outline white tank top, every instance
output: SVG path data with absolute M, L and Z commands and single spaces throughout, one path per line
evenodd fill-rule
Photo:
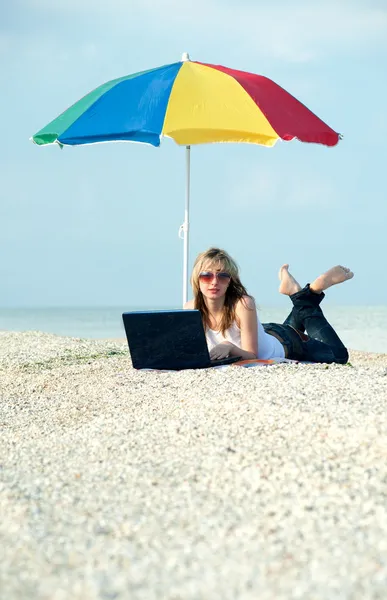
M 266 333 L 259 319 L 258 320 L 258 359 L 285 358 L 285 353 L 284 348 L 277 338 L 271 335 Z M 234 322 L 231 327 L 226 331 L 224 335 L 219 331 L 207 329 L 206 334 L 206 338 L 209 351 L 216 345 L 226 341 L 228 341 L 241 348 L 241 332 L 235 321 Z

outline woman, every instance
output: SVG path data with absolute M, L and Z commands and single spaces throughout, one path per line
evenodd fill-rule
M 324 316 L 319 305 L 324 297 L 324 290 L 334 285 L 350 279 L 355 275 L 347 268 L 340 266 L 334 267 L 307 285 L 303 289 L 289 272 L 287 263 L 282 266 L 279 273 L 280 283 L 279 293 L 289 296 L 293 304 L 293 309 L 283 324 L 271 323 L 261 325 L 258 318 L 254 299 L 249 295 L 240 280 L 237 263 L 224 251 L 217 248 L 211 248 L 198 256 L 195 262 L 191 279 L 194 298 L 183 306 L 187 309 L 199 309 L 202 315 L 210 357 L 214 359 L 230 356 L 239 356 L 243 359 L 285 357 L 290 359 L 323 363 L 338 363 L 345 364 L 348 360 L 348 351 Z

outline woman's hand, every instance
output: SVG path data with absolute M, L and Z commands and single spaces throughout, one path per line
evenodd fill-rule
M 230 342 L 223 342 L 221 343 L 216 345 L 210 352 L 210 356 L 211 360 L 221 359 L 226 358 L 232 356 L 233 350 L 236 347 Z

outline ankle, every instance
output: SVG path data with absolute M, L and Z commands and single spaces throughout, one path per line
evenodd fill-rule
M 309 286 L 310 291 L 315 294 L 319 295 L 324 292 L 323 291 L 321 288 L 313 287 L 313 284 Z
M 312 293 L 316 294 L 320 294 L 323 293 L 324 290 L 322 286 L 321 287 L 321 282 L 319 282 L 319 278 L 315 280 L 310 284 L 309 285 L 309 289 Z

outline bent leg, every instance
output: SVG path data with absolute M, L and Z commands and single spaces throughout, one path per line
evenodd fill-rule
M 319 306 L 325 295 L 324 293 L 315 293 L 311 291 L 308 283 L 304 289 L 291 295 L 290 298 L 293 304 L 293 321 L 301 323 L 311 339 L 306 341 L 302 341 L 303 347 L 308 356 L 304 360 L 311 360 L 314 362 L 333 362 L 346 363 L 348 360 L 348 351 L 333 328 L 328 322 Z M 333 360 L 326 361 L 325 358 L 333 355 Z M 286 324 L 291 326 L 291 322 Z M 317 360 L 321 355 L 321 359 Z
M 345 363 L 349 360 L 347 350 L 333 328 L 328 322 L 320 308 L 320 304 L 324 297 L 323 290 L 352 278 L 354 273 L 349 269 L 339 265 L 332 268 L 320 276 L 311 284 L 302 289 L 300 285 L 289 272 L 289 265 L 284 263 L 279 272 L 280 285 L 279 292 L 289 296 L 293 304 L 293 309 L 282 325 L 271 324 L 273 331 L 281 330 L 289 356 L 301 360 L 309 360 L 315 362 L 334 362 Z M 304 335 L 305 329 L 311 339 Z
M 348 352 L 344 345 L 340 341 L 341 347 L 333 346 L 313 338 L 309 338 L 307 341 L 303 341 L 302 344 L 304 352 L 304 360 L 319 363 L 333 363 L 346 364 L 348 361 Z
M 290 296 L 295 293 L 301 291 L 301 287 L 297 280 L 289 272 L 289 264 L 285 263 L 279 270 L 278 276 L 280 280 L 279 292 L 285 295 Z M 298 317 L 296 310 L 293 309 L 283 323 L 283 325 L 288 325 L 297 330 L 304 332 L 304 327 L 302 323 Z
M 319 363 L 346 363 L 348 359 L 348 353 L 344 347 L 339 351 L 333 349 L 332 346 L 316 339 L 310 338 L 294 328 L 290 325 L 273 323 L 266 323 L 262 325 L 267 333 L 273 335 L 279 339 L 284 347 L 286 358 L 302 361 L 307 361 Z
M 294 329 L 295 329 L 303 333 L 305 332 L 305 328 L 303 323 L 300 319 L 296 310 L 293 308 L 283 323 L 283 325 L 288 325 Z

